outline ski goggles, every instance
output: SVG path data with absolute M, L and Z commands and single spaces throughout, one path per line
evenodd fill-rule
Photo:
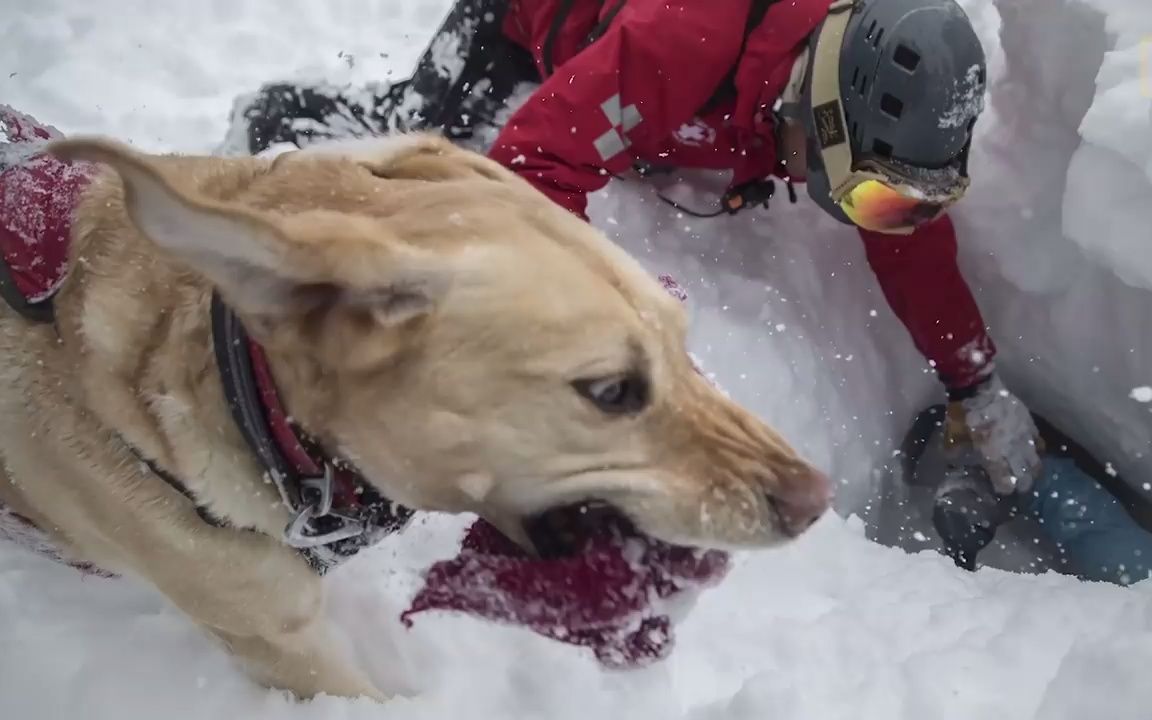
M 823 169 L 828 179 L 830 200 L 848 219 L 861 228 L 891 234 L 911 234 L 918 227 L 938 218 L 965 194 L 969 183 L 966 173 L 966 157 L 954 166 L 937 169 L 913 168 L 891 159 L 873 156 L 856 157 L 852 150 L 841 100 L 839 71 L 841 46 L 856 0 L 838 0 L 832 3 L 816 43 L 810 84 L 812 121 Z
M 876 161 L 865 161 L 850 171 L 848 180 L 832 191 L 832 199 L 852 222 L 863 229 L 890 234 L 906 234 L 925 224 L 937 219 L 964 195 L 968 186 L 968 178 L 948 170 L 937 171 L 914 180 Z

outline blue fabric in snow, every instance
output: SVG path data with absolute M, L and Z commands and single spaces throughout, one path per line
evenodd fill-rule
M 1127 585 L 1148 578 L 1152 569 L 1152 535 L 1139 526 L 1116 498 L 1068 458 L 1044 457 L 1043 473 L 1028 496 L 1020 500 L 1020 511 L 1038 520 L 1047 533 L 1061 549 L 1069 570 L 1084 580 L 1102 581 Z

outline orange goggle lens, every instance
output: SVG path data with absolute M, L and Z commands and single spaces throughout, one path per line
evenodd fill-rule
M 859 227 L 878 232 L 909 232 L 919 226 L 936 219 L 954 202 L 954 197 L 946 199 L 918 197 L 913 191 L 889 185 L 877 179 L 868 179 L 855 186 L 842 197 L 839 204 L 842 211 Z

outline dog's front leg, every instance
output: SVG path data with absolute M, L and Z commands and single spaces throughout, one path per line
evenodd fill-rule
M 322 693 L 342 697 L 368 697 L 381 702 L 388 698 L 343 657 L 331 643 L 331 636 L 322 624 L 314 624 L 301 630 L 271 637 L 234 635 L 218 629 L 212 630 L 226 645 L 233 655 L 245 662 L 249 674 L 255 681 L 272 688 L 288 689 L 304 700 Z
M 175 547 L 149 549 L 138 558 L 150 578 L 174 603 L 223 640 L 258 682 L 308 698 L 320 693 L 348 697 L 366 696 L 382 701 L 386 696 L 355 666 L 336 642 L 324 612 L 324 589 L 321 581 L 295 551 L 259 533 L 213 528 L 197 520 L 195 539 L 188 545 L 193 551 L 174 554 Z
M 201 520 L 190 500 L 146 471 L 139 473 L 140 463 L 119 461 L 115 455 L 92 452 L 86 462 L 39 437 L 23 436 L 25 451 L 6 458 L 19 477 L 52 478 L 52 482 L 25 483 L 22 487 L 29 504 L 42 509 L 49 526 L 63 528 L 70 544 L 78 548 L 105 548 L 116 563 L 116 571 L 132 571 L 152 583 L 186 614 L 224 640 L 260 682 L 307 698 L 319 693 L 352 697 L 361 695 L 383 700 L 385 695 L 340 651 L 324 613 L 324 590 L 320 579 L 297 552 L 272 537 L 258 532 L 214 527 Z

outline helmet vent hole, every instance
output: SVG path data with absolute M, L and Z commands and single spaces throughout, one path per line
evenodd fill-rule
M 892 145 L 880 139 L 874 139 L 873 144 L 873 150 L 875 154 L 884 157 L 891 157 L 893 149 Z
M 866 35 L 866 40 L 871 40 L 876 29 L 877 21 L 873 20 L 869 26 L 868 31 Z
M 910 73 L 915 73 L 921 59 L 920 55 L 904 45 L 899 45 L 895 51 L 893 58 L 894 63 Z
M 859 135 L 858 130 L 858 124 L 846 111 L 845 116 L 845 122 L 850 129 L 850 137 L 854 140 L 858 140 Z
M 872 43 L 873 47 L 878 47 L 884 34 L 884 30 L 882 27 L 877 33 Z
M 859 79 L 860 72 L 860 68 L 858 67 L 854 68 L 853 75 L 851 83 L 851 87 L 855 88 Z
M 903 109 L 903 103 L 900 99 L 890 94 L 886 93 L 881 97 L 880 108 L 882 112 L 894 119 L 900 119 Z
M 869 77 L 865 76 L 861 79 L 861 83 L 858 92 L 861 97 L 865 97 L 867 93 L 868 83 L 868 78 Z

